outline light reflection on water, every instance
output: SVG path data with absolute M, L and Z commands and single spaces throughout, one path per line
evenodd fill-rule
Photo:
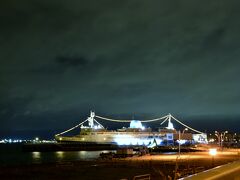
M 56 153 L 56 157 L 61 160 L 62 159 L 64 158 L 64 152 L 62 151 L 56 151 L 58 152 L 54 152 Z
M 52 163 L 64 161 L 68 161 L 93 160 L 99 158 L 100 153 L 105 152 L 116 152 L 114 151 L 67 151 L 47 152 L 23 152 L 21 148 L 21 146 L 15 145 L 0 145 L 0 165 L 17 165 L 32 164 L 37 163 L 35 164 L 44 163 Z
M 55 152 L 43 152 L 41 153 L 42 157 L 41 157 L 44 162 L 48 156 L 49 159 L 49 157 L 55 162 L 66 161 L 70 161 L 87 160 L 91 160 L 99 158 L 100 153 L 105 152 L 112 152 L 110 151 L 59 151 Z
M 84 156 L 86 155 L 86 151 L 79 151 L 80 158 L 82 156 Z
M 32 163 L 36 163 L 47 162 L 45 163 L 52 162 L 71 161 L 88 160 L 93 160 L 99 158 L 100 153 L 105 152 L 112 152 L 110 151 L 59 151 L 55 152 L 33 152 L 32 155 Z M 22 152 L 25 153 L 29 153 L 27 152 Z
M 41 153 L 39 152 L 32 152 L 32 155 L 33 159 L 37 159 L 36 160 L 41 158 Z

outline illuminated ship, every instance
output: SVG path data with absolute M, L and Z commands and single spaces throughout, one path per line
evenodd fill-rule
M 123 146 L 121 145 L 136 146 L 149 146 L 147 147 L 156 146 L 167 145 L 172 144 L 178 140 L 181 144 L 187 141 L 192 142 L 197 140 L 197 142 L 201 141 L 202 143 L 206 143 L 206 134 L 202 133 L 198 133 L 198 137 L 194 139 L 194 134 L 188 133 L 182 133 L 178 132 L 174 129 L 173 124 L 170 119 L 172 118 L 176 119 L 170 114 L 166 116 L 157 119 L 141 121 L 137 120 L 118 120 L 106 118 L 100 116 L 96 116 L 94 112 L 91 112 L 89 117 L 84 121 L 70 129 L 56 135 L 55 134 L 55 139 L 59 142 L 75 143 L 94 144 L 103 144 L 116 145 Z M 120 129 L 113 131 L 107 130 L 94 118 L 98 118 L 110 121 L 117 122 L 130 122 L 130 128 L 125 128 Z M 168 126 L 162 129 L 158 129 L 158 131 L 152 131 L 151 128 L 145 128 L 142 124 L 142 122 L 149 122 L 158 121 L 161 120 L 165 120 L 161 124 L 168 121 Z M 73 136 L 64 136 L 62 135 L 78 127 L 82 128 L 79 135 Z M 84 126 L 83 123 L 88 123 L 88 126 Z M 188 125 L 187 127 L 193 130 L 198 131 L 191 128 Z M 181 142 L 179 137 L 181 134 Z

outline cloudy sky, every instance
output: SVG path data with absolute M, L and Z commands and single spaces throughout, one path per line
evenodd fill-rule
M 64 129 L 74 125 L 85 118 L 91 109 L 100 115 L 130 118 L 134 117 L 147 119 L 171 113 L 183 121 L 188 121 L 193 127 L 200 124 L 202 129 L 213 129 L 206 123 L 211 121 L 215 129 L 231 128 L 233 130 L 239 130 L 240 85 L 239 81 L 240 65 L 240 13 L 239 8 L 240 2 L 236 0 L 198 1 L 186 0 L 182 1 L 174 0 L 170 1 L 148 0 L 72 0 L 68 1 L 64 0 L 0 0 L 0 119 L 1 123 L 0 130 L 8 133 L 20 130 L 33 130 Z

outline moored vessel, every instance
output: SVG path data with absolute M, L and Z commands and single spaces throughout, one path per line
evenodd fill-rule
M 207 143 L 207 136 L 203 133 L 192 128 L 186 125 L 189 129 L 197 132 L 197 134 L 186 132 L 181 132 L 176 130 L 173 125 L 170 119 L 176 119 L 170 114 L 166 116 L 157 119 L 140 121 L 141 120 L 118 120 L 96 116 L 94 112 L 91 111 L 89 117 L 84 121 L 70 129 L 56 135 L 55 136 L 56 141 L 62 143 L 94 144 L 111 145 L 124 146 L 148 146 L 146 147 L 158 146 L 173 145 L 177 142 L 182 144 L 185 143 L 193 144 L 191 143 Z M 123 128 L 115 130 L 108 130 L 94 118 L 98 118 L 115 122 L 130 122 L 130 126 L 127 128 Z M 160 120 L 164 120 L 161 124 L 167 121 L 168 122 L 168 126 L 164 128 L 159 128 L 156 130 L 152 130 L 151 128 L 147 128 L 142 125 L 142 122 L 149 122 L 158 121 Z M 62 135 L 78 127 L 80 127 L 80 134 L 73 136 L 64 136 Z M 178 120 L 181 124 L 184 124 Z

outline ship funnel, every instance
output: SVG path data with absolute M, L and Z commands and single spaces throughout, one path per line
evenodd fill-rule
M 174 127 L 172 122 L 171 121 L 171 116 L 169 116 L 168 121 L 168 125 L 167 129 L 175 130 L 174 129 Z

